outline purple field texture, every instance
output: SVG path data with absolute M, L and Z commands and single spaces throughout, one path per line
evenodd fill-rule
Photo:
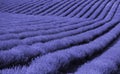
M 120 0 L 0 0 L 0 74 L 120 74 Z

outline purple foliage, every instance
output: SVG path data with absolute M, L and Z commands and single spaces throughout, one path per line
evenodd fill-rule
M 120 46 L 120 29 L 120 0 L 33 0 L 0 0 L 0 74 L 119 74 L 120 72 L 120 59 L 119 61 L 120 55 Z

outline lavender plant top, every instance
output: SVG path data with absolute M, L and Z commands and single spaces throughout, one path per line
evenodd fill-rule
M 0 74 L 120 74 L 120 0 L 0 0 Z

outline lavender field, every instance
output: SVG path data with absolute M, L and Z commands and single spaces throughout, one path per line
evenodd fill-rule
M 0 74 L 120 74 L 120 0 L 0 0 Z

